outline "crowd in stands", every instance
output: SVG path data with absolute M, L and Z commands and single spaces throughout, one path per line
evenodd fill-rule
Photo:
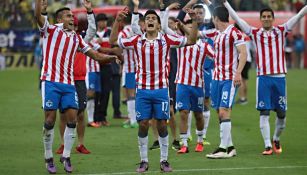
M 0 3 L 0 9 L 2 13 L 0 15 L 0 22 L 1 24 L 0 29 L 6 29 L 10 28 L 19 29 L 24 29 L 31 28 L 35 27 L 33 13 L 34 1 L 30 0 L 2 0 Z M 305 3 L 307 3 L 307 0 L 245 0 L 228 0 L 235 10 L 242 11 L 257 11 L 265 6 L 269 6 L 275 10 L 293 11 L 296 12 L 302 8 Z M 52 14 L 57 9 L 65 4 L 72 8 L 80 7 L 82 5 L 80 0 L 48 0 L 49 5 L 48 12 Z M 109 5 L 126 5 L 131 7 L 132 5 L 131 0 L 92 0 L 93 5 L 96 7 L 101 7 Z M 158 5 L 157 0 L 145 0 L 139 8 L 159 8 Z M 187 0 L 183 0 L 179 2 L 183 5 L 187 4 Z M 220 0 L 212 0 L 213 3 L 220 3 Z M 177 0 L 168 0 L 165 2 L 171 3 Z

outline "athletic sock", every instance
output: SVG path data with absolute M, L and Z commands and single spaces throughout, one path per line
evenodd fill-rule
M 188 126 L 187 133 L 187 137 L 190 137 L 191 135 L 191 129 L 192 117 L 192 113 L 191 110 L 188 116 Z
M 75 129 L 76 125 L 75 124 L 71 124 L 71 126 L 66 126 L 64 134 L 64 149 L 63 154 L 62 156 L 66 158 L 69 157 L 70 157 L 72 147 L 74 143 L 75 137 Z
M 203 133 L 203 137 L 206 138 L 207 129 L 209 125 L 210 118 L 211 114 L 210 116 L 210 110 L 206 111 L 203 112 L 204 120 L 204 126 Z
M 203 141 L 203 130 L 201 131 L 196 130 L 197 139 L 197 143 L 202 143 Z
M 188 147 L 188 142 L 187 144 L 188 136 L 186 133 L 182 133 L 180 134 L 180 138 L 182 141 L 182 145 Z
M 93 115 L 94 117 L 94 109 L 95 103 L 94 99 L 89 99 L 87 102 L 87 108 L 88 122 L 89 123 L 93 122 L 94 121 L 93 117 L 94 119 Z
M 164 137 L 160 137 L 159 135 L 158 141 L 159 139 L 160 149 L 160 162 L 161 162 L 168 159 L 168 145 L 169 147 L 168 135 Z
M 135 99 L 131 99 L 127 101 L 127 104 L 128 116 L 130 120 L 130 123 L 133 124 L 137 122 L 136 120 L 135 107 Z
M 49 130 L 44 127 L 43 128 L 43 137 L 44 149 L 45 159 L 48 159 L 53 157 L 52 147 L 54 136 L 54 130 L 53 128 Z
M 263 139 L 265 144 L 265 148 L 269 147 L 273 147 L 272 146 L 270 138 L 270 131 L 269 116 L 267 115 L 261 115 L 260 118 L 260 128 Z
M 228 138 L 228 143 L 227 147 L 233 147 L 232 135 L 230 131 L 229 140 Z
M 280 137 L 281 134 L 285 127 L 286 123 L 286 118 L 282 119 L 281 119 L 277 117 L 276 116 L 275 126 L 275 130 L 273 138 L 274 141 L 279 141 Z
M 143 138 L 142 137 L 138 137 L 139 153 L 140 153 L 141 161 L 149 162 L 148 161 L 148 136 L 147 136 Z
M 228 145 L 229 139 L 229 137 L 231 133 L 231 120 L 229 119 L 225 120 L 222 120 L 220 126 L 220 136 L 221 142 L 219 147 L 222 148 L 226 149 Z

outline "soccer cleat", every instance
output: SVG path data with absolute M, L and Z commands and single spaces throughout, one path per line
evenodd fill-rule
M 136 172 L 141 173 L 148 171 L 149 166 L 148 162 L 142 161 L 139 163 L 139 166 L 136 170 Z
M 165 160 L 161 162 L 160 163 L 160 167 L 161 171 L 166 172 L 172 172 L 172 168 L 171 168 L 169 163 L 167 163 L 169 162 Z
M 78 153 L 85 154 L 90 154 L 91 153 L 82 143 L 80 146 L 79 144 L 76 148 L 76 150 Z
M 184 154 L 189 152 L 189 150 L 187 146 L 182 146 L 180 150 L 177 151 L 178 154 Z
M 180 144 L 178 140 L 174 140 L 172 144 L 172 149 L 175 150 L 179 150 L 180 148 Z
M 282 148 L 280 142 L 281 141 L 275 141 L 277 140 L 273 141 L 273 151 L 277 154 L 283 153 L 282 152 Z
M 205 138 L 203 138 L 203 145 L 210 145 L 210 141 L 209 143 L 208 140 Z
M 102 121 L 101 124 L 101 126 L 108 126 L 106 127 L 110 126 L 110 123 L 107 121 Z
M 101 126 L 99 124 L 94 122 L 91 122 L 86 125 L 89 127 L 99 128 Z
M 64 145 L 62 143 L 58 149 L 57 148 L 56 154 L 62 154 L 64 149 Z
M 263 150 L 262 155 L 272 155 L 273 153 L 273 151 L 271 147 L 266 147 L 264 151 Z
M 138 128 L 139 126 L 140 125 L 136 122 L 132 124 L 131 123 L 130 128 Z
M 244 99 L 238 99 L 236 102 L 236 104 L 244 105 L 248 104 L 248 102 L 246 98 Z
M 203 152 L 204 148 L 203 144 L 204 143 L 201 142 L 197 143 L 197 144 L 195 148 L 195 152 Z
M 228 155 L 226 149 L 222 148 L 220 148 L 220 147 L 216 149 L 213 153 L 209 154 L 206 155 L 207 158 L 212 159 L 219 159 L 228 158 Z
M 237 155 L 236 150 L 234 147 L 235 146 L 232 146 L 227 148 L 227 153 L 229 158 L 234 157 Z
M 123 128 L 127 129 L 132 127 L 131 126 L 130 124 L 129 124 L 123 124 Z
M 50 159 L 45 159 L 46 168 L 49 173 L 52 174 L 56 174 L 56 168 L 53 161 L 53 158 L 48 158 Z
M 159 141 L 157 140 L 156 141 L 155 140 L 153 144 L 149 149 L 151 150 L 160 149 Z
M 61 156 L 60 161 L 64 166 L 64 170 L 68 173 L 72 173 L 73 169 L 72 165 L 71 164 L 70 157 L 64 158 L 66 157 L 62 157 Z
M 102 125 L 102 122 L 95 122 L 95 124 L 99 127 L 103 126 Z

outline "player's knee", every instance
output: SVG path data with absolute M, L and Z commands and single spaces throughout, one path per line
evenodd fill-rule
M 142 121 L 140 121 L 139 124 L 138 136 L 142 138 L 144 138 L 148 136 L 148 126 L 149 128 L 148 124 L 149 126 L 148 122 Z
M 54 128 L 54 123 L 52 123 L 47 121 L 44 123 L 44 127 L 46 130 L 50 130 Z
M 67 127 L 70 128 L 76 128 L 76 123 L 72 122 L 73 123 L 67 123 Z
M 265 115 L 266 116 L 270 115 L 270 111 L 268 110 L 261 110 L 260 113 L 261 116 Z
M 286 112 L 279 109 L 277 109 L 276 112 L 278 118 L 281 119 L 285 119 L 286 115 Z
M 228 119 L 230 116 L 229 117 L 230 113 L 230 109 L 226 108 L 221 108 L 219 111 L 219 118 L 223 120 L 226 119 Z
M 189 115 L 189 111 L 187 110 L 180 110 L 180 113 L 181 119 L 187 119 L 188 115 Z
M 204 105 L 204 112 L 211 110 L 209 108 L 209 106 L 205 105 Z

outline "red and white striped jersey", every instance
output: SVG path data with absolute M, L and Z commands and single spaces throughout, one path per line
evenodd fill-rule
M 99 62 L 87 56 L 86 61 L 86 68 L 87 72 L 100 72 L 100 67 Z M 98 38 L 94 38 L 89 44 L 94 50 L 98 50 L 101 46 L 97 43 L 96 44 L 96 39 Z
M 214 52 L 213 49 L 208 43 L 204 42 L 203 42 L 199 39 L 195 45 L 183 47 L 177 49 L 177 54 L 178 62 L 176 78 L 175 83 L 183 84 L 186 85 L 199 87 L 203 87 L 204 83 L 203 78 L 203 65 L 206 57 L 208 56 L 212 58 L 213 60 L 214 56 Z
M 269 31 L 267 31 L 262 28 L 252 28 L 250 35 L 251 36 L 257 51 L 257 56 L 256 60 L 257 66 L 257 75 L 263 75 L 282 74 L 286 74 L 287 70 L 284 51 L 285 45 L 285 39 L 286 35 L 289 31 L 287 29 L 285 25 L 280 25 L 276 27 L 271 28 L 273 29 Z
M 201 36 L 212 38 L 214 39 L 215 59 L 215 66 L 213 75 L 213 79 L 216 80 L 233 80 L 234 77 L 237 69 L 238 63 L 238 58 L 239 56 L 236 47 L 240 45 L 245 43 L 244 38 L 241 32 L 236 28 L 232 25 L 230 25 L 222 32 L 218 31 L 214 29 L 212 30 L 208 30 L 200 32 Z
M 84 41 L 81 36 L 77 34 L 73 31 L 67 31 L 64 29 L 62 24 L 50 25 L 46 19 L 45 24 L 40 30 L 43 36 L 43 65 L 41 73 L 41 80 L 45 81 L 57 82 L 74 85 L 74 72 L 73 74 L 74 66 L 74 62 L 75 56 L 77 49 L 83 53 L 85 53 L 91 49 Z
M 128 49 L 124 49 L 123 52 L 124 63 L 123 66 L 123 71 L 127 73 L 135 72 L 136 71 L 135 64 L 135 55 L 134 50 Z M 120 32 L 118 37 L 121 38 L 127 38 L 131 37 L 135 35 L 133 31 L 132 30 L 131 26 L 125 26 L 123 30 Z
M 168 80 L 170 63 L 169 56 L 168 58 L 170 48 L 174 48 L 183 47 L 187 41 L 186 37 L 175 36 L 164 34 L 158 33 L 156 40 L 148 40 L 146 37 L 146 32 L 142 35 L 138 35 L 128 38 L 118 38 L 118 44 L 121 48 L 126 49 L 133 49 L 136 53 L 136 67 L 137 65 L 136 74 L 137 89 L 149 89 L 151 90 L 164 88 L 168 88 Z

